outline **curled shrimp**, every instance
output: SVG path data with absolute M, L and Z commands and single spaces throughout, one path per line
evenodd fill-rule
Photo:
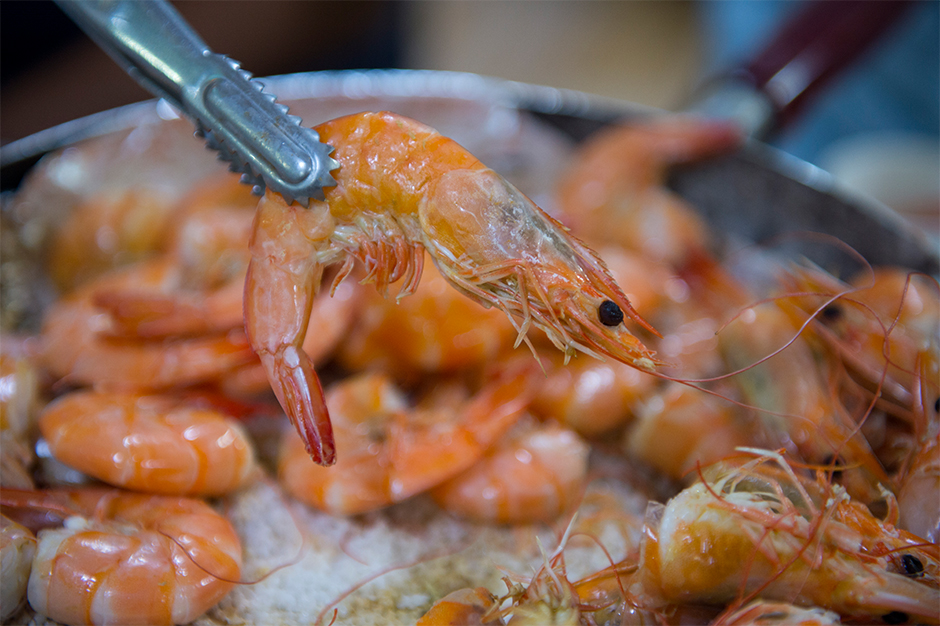
M 161 337 L 151 341 L 115 333 L 115 321 L 95 302 L 98 292 L 122 290 L 130 286 L 157 285 L 174 273 L 171 259 L 156 259 L 152 261 L 113 271 L 81 287 L 53 305 L 43 320 L 41 362 L 51 375 L 68 383 L 90 385 L 99 388 L 130 390 L 158 390 L 214 381 L 236 368 L 256 360 L 242 329 L 236 328 L 227 332 L 190 336 Z
M 0 514 L 0 581 L 0 621 L 4 622 L 22 608 L 26 598 L 27 587 L 32 561 L 36 551 L 36 539 L 34 534 L 27 528 Z
M 640 459 L 674 480 L 684 479 L 698 464 L 708 465 L 734 453 L 736 447 L 753 444 L 759 435 L 749 425 L 748 416 L 734 404 L 678 383 L 669 383 L 659 392 L 647 398 L 637 413 L 637 419 L 628 431 L 625 448 L 632 458 Z M 722 391 L 723 396 L 731 392 Z
M 292 432 L 286 433 L 279 464 L 280 479 L 290 493 L 299 499 L 334 514 L 356 514 L 383 507 L 426 490 L 466 469 L 478 460 L 488 448 L 520 418 L 531 397 L 528 371 L 505 373 L 468 398 L 462 388 L 453 393 L 438 392 L 439 397 L 427 399 L 421 406 L 410 406 L 402 391 L 383 373 L 366 373 L 339 382 L 327 393 L 327 402 L 334 414 L 336 438 L 348 451 L 333 470 L 311 463 L 300 439 Z
M 778 454 L 772 453 L 739 466 L 716 465 L 707 471 L 702 481 L 682 491 L 664 506 L 650 506 L 639 568 L 646 601 L 725 603 L 757 596 L 807 606 L 817 606 L 849 616 L 868 619 L 890 615 L 939 622 L 940 592 L 937 546 L 873 517 L 866 507 L 852 500 L 840 486 L 800 479 Z M 774 459 L 781 467 L 770 466 Z
M 589 447 L 574 432 L 555 423 L 540 424 L 527 420 L 521 422 L 467 470 L 432 489 L 431 495 L 443 509 L 471 520 L 493 523 L 518 524 L 551 521 L 579 502 L 587 481 Z
M 203 502 L 192 499 L 129 493 L 112 490 L 87 490 L 35 492 L 4 490 L 0 496 L 5 515 L 24 515 L 40 525 L 37 550 L 28 585 L 28 602 L 34 610 L 57 621 L 70 624 L 188 624 L 219 602 L 240 578 L 242 546 L 231 524 Z
M 325 265 L 344 262 L 334 286 L 352 270 L 355 258 L 365 265 L 366 282 L 373 282 L 381 293 L 400 278 L 403 282 L 398 298 L 414 292 L 422 271 L 425 250 L 449 284 L 484 306 L 496 307 L 519 319 L 517 342 L 523 340 L 532 324 L 544 330 L 558 348 L 572 356 L 576 351 L 613 357 L 644 371 L 653 371 L 658 364 L 651 352 L 625 328 L 624 315 L 653 331 L 636 313 L 597 255 L 496 173 L 486 167 L 456 143 L 417 122 L 389 113 L 363 113 L 334 120 L 316 127 L 321 139 L 335 148 L 337 186 L 326 190 L 326 201 L 307 208 L 286 205 L 281 197 L 268 193 L 259 204 L 251 245 L 252 258 L 246 283 L 245 313 L 247 333 L 267 372 L 272 387 L 314 461 L 330 466 L 335 460 L 335 447 L 326 404 L 311 362 L 301 348 L 311 301 L 318 288 Z
M 256 469 L 253 446 L 241 426 L 223 413 L 169 396 L 142 396 L 138 394 L 77 391 L 62 396 L 45 407 L 39 419 L 39 426 L 53 455 L 61 462 L 112 485 L 155 494 L 199 496 L 219 496 L 243 485 Z

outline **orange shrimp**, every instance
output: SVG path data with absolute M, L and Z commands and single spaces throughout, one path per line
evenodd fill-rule
M 547 373 L 532 403 L 532 411 L 540 417 L 557 421 L 586 437 L 596 437 L 608 433 L 630 421 L 644 398 L 653 391 L 657 380 L 622 363 L 589 359 L 576 359 L 564 367 L 561 358 L 548 358 Z
M 799 479 L 778 453 L 770 453 L 742 465 L 709 467 L 703 481 L 684 490 L 666 504 L 649 508 L 639 567 L 643 602 L 686 602 L 725 603 L 756 596 L 808 606 L 817 606 L 849 616 L 868 619 L 884 616 L 921 619 L 934 623 L 940 621 L 940 554 L 938 547 L 872 516 L 866 507 L 852 500 L 841 487 Z M 775 460 L 780 468 L 769 465 Z
M 842 623 L 838 614 L 816 607 L 806 608 L 783 602 L 756 600 L 748 605 L 721 616 L 713 622 L 711 626 L 777 626 L 784 624 L 791 626 L 836 626 Z
M 523 320 L 517 325 L 520 342 L 533 324 L 546 332 L 555 345 L 570 355 L 577 351 L 612 357 L 645 371 L 653 371 L 658 361 L 624 326 L 624 314 L 653 331 L 635 312 L 598 257 L 511 185 L 450 139 L 417 122 L 389 113 L 363 113 L 335 120 L 316 127 L 321 139 L 335 148 L 337 186 L 326 190 L 326 202 L 314 204 L 310 209 L 286 205 L 281 197 L 269 193 L 259 204 L 251 246 L 252 258 L 246 283 L 245 313 L 247 333 L 267 372 L 273 389 L 315 462 L 327 465 L 335 463 L 335 449 L 327 407 L 312 364 L 301 348 L 312 298 L 319 287 L 324 265 L 345 261 L 337 280 L 346 277 L 357 258 L 365 265 L 366 282 L 374 282 L 381 293 L 401 278 L 400 298 L 416 290 L 426 250 L 445 279 L 461 292 L 486 306 L 494 306 Z
M 936 360 L 932 359 L 933 353 L 925 353 L 920 362 L 919 374 L 914 390 L 916 411 L 913 447 L 907 458 L 899 479 L 898 502 L 901 527 L 932 542 L 940 542 L 940 498 L 936 497 L 940 490 L 940 398 L 935 387 L 930 384 L 931 376 L 935 380 Z
M 174 275 L 172 259 L 165 258 L 113 271 L 80 288 L 51 307 L 43 320 L 41 361 L 49 373 L 70 383 L 113 389 L 156 390 L 217 380 L 228 372 L 255 359 L 242 329 L 236 328 L 227 332 L 187 337 L 171 337 L 148 341 L 134 337 L 114 336 L 114 321 L 94 302 L 97 292 L 125 289 L 129 286 L 158 285 Z
M 940 288 L 935 279 L 894 267 L 880 267 L 860 274 L 846 284 L 819 269 L 799 267 L 784 278 L 792 288 L 815 294 L 787 298 L 807 313 L 814 312 L 830 298 L 837 298 L 824 307 L 814 319 L 813 328 L 827 346 L 841 358 L 852 375 L 867 388 L 885 396 L 893 403 L 907 408 L 911 401 L 911 390 L 917 371 L 916 363 L 924 349 L 940 355 Z M 940 371 L 935 367 L 923 383 L 937 389 Z M 933 362 L 940 363 L 940 358 L 934 357 Z
M 414 293 L 398 302 L 387 299 L 374 291 L 365 292 L 357 323 L 340 346 L 338 358 L 343 366 L 353 371 L 380 368 L 401 380 L 416 379 L 423 373 L 450 372 L 478 368 L 497 358 L 511 346 L 514 329 L 503 314 L 493 309 L 486 309 L 452 289 L 440 273 L 433 268 L 424 272 Z
M 39 420 L 40 429 L 52 453 L 59 461 L 109 484 L 134 490 L 167 495 L 214 496 L 225 494 L 243 485 L 256 469 L 253 447 L 247 435 L 238 423 L 216 410 L 201 407 L 170 396 L 143 396 L 136 394 L 78 391 L 63 395 L 44 409 Z
M 692 207 L 665 187 L 667 167 L 734 150 L 741 142 L 740 131 L 730 123 L 671 116 L 629 125 L 608 127 L 587 141 L 573 161 L 574 166 L 560 183 L 558 195 L 562 221 L 587 240 L 620 245 L 642 253 L 647 257 L 679 266 L 690 251 L 705 250 L 710 246 L 708 228 Z
M 483 587 L 473 589 L 469 588 L 459 589 L 438 600 L 428 611 L 425 615 L 418 619 L 415 626 L 482 626 L 484 617 L 492 608 L 495 604 L 497 599 L 490 591 Z
M 803 336 L 796 336 L 797 328 L 779 307 L 761 306 L 746 310 L 738 320 L 724 328 L 718 335 L 722 354 L 731 366 L 743 370 L 731 379 L 746 402 L 755 408 L 764 440 L 758 444 L 767 447 L 785 447 L 808 463 L 838 467 L 839 480 L 854 498 L 869 504 L 883 499 L 882 485 L 892 485 L 891 480 L 840 400 L 833 381 L 833 371 L 838 371 L 839 364 L 826 362 L 826 354 L 816 354 Z M 771 358 L 759 363 L 760 359 L 772 354 Z
M 36 539 L 31 530 L 0 514 L 0 581 L 0 621 L 6 622 L 10 617 L 20 610 L 25 602 L 28 582 L 32 563 L 36 550 Z
M 542 424 L 526 420 L 520 423 L 467 470 L 432 489 L 430 494 L 442 508 L 465 518 L 490 523 L 519 524 L 551 521 L 579 502 L 587 482 L 589 446 L 572 431 L 553 423 Z
M 240 577 L 242 550 L 240 542 L 231 524 L 200 500 L 129 493 L 112 490 L 87 490 L 34 492 L 3 490 L 0 499 L 5 514 L 43 520 L 28 588 L 28 602 L 34 610 L 56 621 L 73 624 L 188 624 L 214 606 L 232 589 Z
M 698 464 L 707 465 L 734 453 L 735 447 L 754 444 L 759 435 L 749 424 L 748 416 L 734 404 L 678 383 L 670 383 L 659 393 L 647 399 L 638 411 L 637 419 L 628 432 L 625 448 L 630 456 L 641 460 L 674 480 L 685 479 Z M 721 394 L 726 396 L 732 392 L 722 390 Z
M 34 458 L 31 444 L 35 437 L 36 422 L 39 406 L 39 368 L 26 346 L 27 342 L 11 336 L 2 336 L 0 340 L 0 448 L 4 452 L 0 457 L 0 486 L 16 488 L 33 488 L 33 482 L 30 471 Z
M 468 399 L 465 390 L 440 385 L 437 396 L 426 400 L 424 405 L 410 407 L 403 393 L 385 375 L 377 373 L 361 374 L 338 383 L 327 393 L 327 402 L 334 414 L 337 439 L 348 451 L 333 470 L 311 463 L 300 439 L 292 432 L 286 433 L 279 464 L 279 478 L 290 493 L 299 499 L 334 514 L 352 515 L 383 507 L 424 491 L 466 469 L 478 460 L 490 446 L 520 418 L 531 397 L 531 374 L 528 370 L 505 372 Z

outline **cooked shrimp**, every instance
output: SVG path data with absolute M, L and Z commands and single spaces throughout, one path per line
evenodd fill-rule
M 733 453 L 738 446 L 752 445 L 758 441 L 759 433 L 750 424 L 750 416 L 733 403 L 705 393 L 697 389 L 677 383 L 670 383 L 660 392 L 648 398 L 637 412 L 637 419 L 628 431 L 625 448 L 630 456 L 641 460 L 674 480 L 686 478 L 697 465 L 708 465 Z M 720 394 L 730 398 L 731 390 L 721 390 Z
M 32 488 L 34 483 L 29 472 L 34 460 L 31 444 L 35 437 L 36 422 L 39 406 L 39 369 L 33 356 L 28 353 L 27 342 L 11 336 L 3 336 L 0 340 L 0 448 L 4 452 L 0 456 L 0 486 L 14 488 Z
M 645 397 L 653 391 L 657 380 L 622 363 L 579 358 L 564 366 L 561 358 L 548 357 L 545 361 L 547 373 L 532 404 L 532 411 L 542 418 L 556 420 L 586 437 L 595 437 L 608 433 L 630 421 L 635 416 L 635 411 Z
M 940 397 L 930 381 L 937 363 L 925 355 L 920 364 L 920 374 L 914 389 L 915 401 L 917 408 L 914 445 L 906 460 L 906 466 L 899 479 L 898 503 L 900 515 L 899 526 L 932 542 L 940 542 L 940 500 L 937 496 L 940 491 Z
M 327 393 L 327 402 L 333 412 L 337 439 L 348 451 L 334 470 L 311 463 L 300 439 L 292 432 L 286 433 L 279 464 L 279 478 L 293 496 L 329 513 L 352 515 L 386 506 L 426 490 L 466 469 L 478 460 L 521 416 L 531 397 L 530 371 L 505 373 L 468 398 L 465 390 L 448 388 L 422 406 L 411 407 L 403 393 L 383 373 L 362 374 L 339 382 Z
M 36 538 L 30 530 L 0 514 L 0 581 L 0 621 L 5 621 L 22 608 L 25 601 L 31 566 L 36 550 Z
M 6 515 L 45 515 L 44 529 L 38 532 L 38 544 L 28 588 L 28 601 L 34 610 L 56 621 L 72 624 L 188 624 L 220 601 L 240 579 L 242 545 L 230 523 L 200 500 L 129 493 L 112 490 L 90 490 L 33 492 L 4 490 L 0 499 Z
M 189 337 L 177 337 L 148 341 L 133 338 L 113 336 L 114 322 L 95 303 L 95 296 L 100 291 L 123 289 L 130 285 L 157 285 L 172 271 L 166 267 L 172 263 L 168 258 L 116 270 L 82 287 L 53 305 L 44 318 L 42 336 L 42 363 L 52 375 L 73 384 L 83 384 L 112 389 L 158 390 L 180 385 L 184 386 L 216 380 L 237 367 L 254 361 L 255 357 L 242 330 L 237 328 L 227 332 Z
M 692 207 L 664 187 L 668 167 L 733 150 L 742 142 L 739 130 L 729 123 L 677 117 L 673 116 L 624 126 L 605 128 L 585 143 L 559 187 L 559 202 L 562 219 L 577 234 L 593 242 L 604 242 L 623 246 L 657 260 L 678 266 L 690 251 L 707 249 L 709 242 L 708 228 Z
M 482 626 L 484 617 L 497 601 L 496 597 L 484 587 L 480 587 L 473 589 L 469 588 L 459 589 L 447 595 L 438 601 L 416 622 L 416 626 Z
M 271 385 L 314 460 L 327 466 L 335 461 L 335 449 L 326 403 L 311 363 L 301 348 L 311 301 L 321 281 L 324 266 L 344 260 L 338 280 L 349 274 L 357 257 L 365 265 L 366 279 L 384 293 L 389 285 L 402 278 L 400 298 L 416 290 L 426 250 L 443 276 L 457 289 L 485 306 L 494 306 L 521 319 L 518 328 L 520 342 L 532 324 L 544 330 L 560 350 L 610 356 L 645 371 L 653 371 L 658 361 L 623 324 L 625 314 L 652 331 L 633 309 L 598 257 L 511 185 L 455 143 L 417 122 L 389 113 L 365 113 L 337 119 L 316 127 L 322 139 L 335 148 L 337 186 L 326 190 L 326 201 L 308 209 L 287 205 L 277 194 L 268 194 L 259 204 L 251 245 L 252 259 L 246 284 L 245 316 L 248 334 L 267 371 Z
M 711 468 L 704 481 L 687 488 L 666 504 L 649 510 L 639 569 L 644 601 L 724 603 L 756 596 L 808 606 L 817 606 L 849 616 L 869 619 L 889 615 L 940 622 L 940 591 L 937 577 L 940 570 L 938 547 L 872 516 L 866 507 L 852 500 L 841 487 L 800 480 L 777 454 L 770 454 L 738 467 L 718 466 Z M 780 462 L 780 469 L 770 467 L 771 458 Z
M 467 470 L 432 489 L 431 495 L 441 507 L 464 518 L 491 523 L 518 524 L 551 521 L 578 503 L 587 482 L 589 446 L 572 431 L 553 423 L 540 424 L 533 421 L 522 421 Z
M 854 498 L 869 505 L 883 499 L 882 486 L 891 486 L 891 480 L 840 400 L 831 378 L 840 365 L 826 362 L 825 355 L 816 354 L 803 336 L 795 336 L 798 329 L 781 309 L 774 306 L 758 306 L 750 309 L 719 333 L 719 343 L 722 354 L 733 368 L 743 370 L 731 379 L 746 403 L 758 409 L 756 413 L 764 439 L 759 445 L 772 448 L 783 447 L 810 464 L 838 466 L 839 480 Z M 762 363 L 757 362 L 785 346 L 783 350 Z
M 816 312 L 817 307 L 825 306 L 814 319 L 814 328 L 823 340 L 845 363 L 851 374 L 869 389 L 884 395 L 894 403 L 907 409 L 911 401 L 911 388 L 917 372 L 916 363 L 924 349 L 940 355 L 940 287 L 934 279 L 899 268 L 885 267 L 862 273 L 847 284 L 820 270 L 802 267 L 791 272 L 786 279 L 793 289 L 815 294 L 788 298 L 807 312 Z M 940 369 L 934 369 L 923 382 L 936 390 L 940 382 Z M 933 363 L 940 363 L 940 358 L 934 356 Z M 826 299 L 836 299 L 826 306 Z
M 77 391 L 64 395 L 47 406 L 40 417 L 39 425 L 52 453 L 59 461 L 109 484 L 134 490 L 167 495 L 216 496 L 229 492 L 244 484 L 256 469 L 253 447 L 247 435 L 239 424 L 216 409 L 206 408 L 169 396 L 143 396 L 136 394 Z
M 478 368 L 496 359 L 511 347 L 514 329 L 505 316 L 495 309 L 487 309 L 456 292 L 435 268 L 423 272 L 419 283 L 414 293 L 398 302 L 386 299 L 373 290 L 365 293 L 357 322 L 339 348 L 339 363 L 353 371 L 380 368 L 400 380 L 420 377 L 422 373 L 453 372 Z
M 722 616 L 713 622 L 711 626 L 773 626 L 777 625 L 796 626 L 832 626 L 842 624 L 839 615 L 830 611 L 814 607 L 806 608 L 783 602 L 777 602 L 758 600 Z

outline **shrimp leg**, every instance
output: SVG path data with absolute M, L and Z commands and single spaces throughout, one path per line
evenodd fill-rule
M 335 443 L 322 388 L 310 358 L 302 348 L 306 333 L 313 301 L 320 284 L 323 268 L 310 253 L 308 237 L 312 231 L 306 228 L 318 218 L 328 217 L 329 213 L 318 206 L 307 209 L 281 206 L 262 200 L 257 213 L 250 246 L 252 257 L 247 274 L 244 313 L 253 346 L 260 359 L 275 394 L 301 438 L 308 453 L 318 464 L 329 465 L 335 464 Z M 278 324 L 269 323 L 273 318 Z

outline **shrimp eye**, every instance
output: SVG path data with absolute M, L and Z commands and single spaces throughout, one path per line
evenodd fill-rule
M 905 576 L 912 577 L 919 577 L 924 571 L 924 566 L 920 559 L 913 555 L 909 554 L 903 554 L 900 559 L 902 568 L 902 572 Z
M 934 412 L 939 413 L 940 413 L 940 397 L 938 397 L 934 404 Z
M 606 326 L 613 327 L 619 325 L 624 320 L 624 314 L 617 304 L 609 300 L 605 300 L 600 305 L 598 309 L 598 315 L 600 322 Z
M 844 463 L 840 457 L 835 455 L 830 454 L 824 458 L 822 464 L 825 466 L 832 466 L 831 474 L 832 478 L 838 480 L 842 475 L 842 470 L 838 468 L 844 467 Z
M 907 614 L 899 611 L 893 611 L 881 617 L 886 624 L 902 624 L 907 622 L 909 618 Z
M 824 321 L 830 322 L 834 322 L 838 320 L 842 317 L 842 308 L 839 306 L 834 304 L 826 307 L 822 310 L 821 314 Z

